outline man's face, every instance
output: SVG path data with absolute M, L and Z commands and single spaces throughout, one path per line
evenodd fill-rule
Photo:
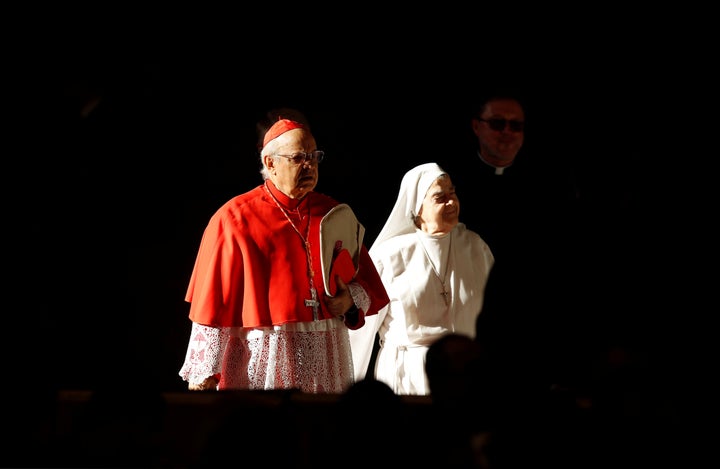
M 524 124 L 525 118 L 523 109 L 517 101 L 510 99 L 500 99 L 488 102 L 480 115 L 472 120 L 473 130 L 478 139 L 481 154 L 486 161 L 495 166 L 504 167 L 512 163 L 524 143 Z
M 279 190 L 292 198 L 302 198 L 316 187 L 318 180 L 318 161 L 314 158 L 308 158 L 301 162 L 295 162 L 292 158 L 303 154 L 310 154 L 317 149 L 315 140 L 311 133 L 304 129 L 293 129 L 281 135 L 276 139 L 278 149 L 265 157 L 271 180 Z

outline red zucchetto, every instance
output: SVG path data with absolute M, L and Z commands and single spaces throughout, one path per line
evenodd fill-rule
M 300 128 L 304 129 L 306 127 L 299 122 L 288 119 L 279 119 L 276 123 L 271 126 L 266 133 L 263 142 L 263 147 L 267 145 L 268 143 L 287 131 Z

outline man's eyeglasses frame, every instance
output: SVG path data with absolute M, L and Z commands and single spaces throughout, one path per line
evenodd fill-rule
M 308 153 L 304 152 L 297 152 L 291 155 L 275 154 L 274 156 L 282 157 L 287 159 L 295 165 L 299 165 L 303 164 L 307 161 L 319 163 L 323 161 L 325 152 L 320 150 L 315 150 Z
M 524 121 L 514 120 L 510 120 L 499 118 L 495 118 L 485 119 L 478 117 L 477 118 L 478 121 L 485 122 L 489 128 L 495 131 L 501 131 L 505 130 L 508 125 L 512 132 L 524 132 Z

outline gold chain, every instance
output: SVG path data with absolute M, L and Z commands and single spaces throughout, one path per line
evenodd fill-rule
M 308 223 L 306 236 L 303 236 L 298 229 L 289 216 L 287 212 L 272 193 L 267 186 L 267 182 L 264 183 L 264 188 L 271 197 L 277 206 L 282 212 L 294 230 L 299 235 L 303 242 L 307 257 L 308 269 L 308 273 L 310 280 L 310 284 L 311 290 L 314 290 L 314 283 L 313 279 L 314 275 L 314 271 L 312 265 L 312 260 L 311 249 L 309 239 L 309 235 L 311 222 L 310 217 L 310 212 L 309 201 L 308 204 Z

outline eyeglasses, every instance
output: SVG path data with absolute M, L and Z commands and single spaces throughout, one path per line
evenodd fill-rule
M 320 150 L 315 150 L 309 153 L 303 152 L 298 152 L 291 155 L 287 155 L 277 154 L 275 156 L 283 157 L 291 161 L 293 164 L 298 165 L 302 164 L 306 161 L 315 162 L 319 163 L 323 161 L 325 152 Z
M 513 132 L 522 132 L 524 129 L 524 122 L 522 121 L 497 118 L 486 119 L 478 118 L 479 122 L 480 121 L 486 122 L 491 129 L 495 131 L 503 131 L 508 124 L 510 129 Z

